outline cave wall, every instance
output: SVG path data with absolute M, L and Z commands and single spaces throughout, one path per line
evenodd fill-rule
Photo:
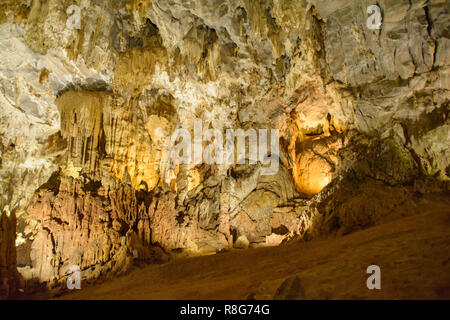
M 399 195 L 391 200 L 414 198 L 414 192 L 448 191 L 444 182 L 450 180 L 449 155 L 449 0 L 379 1 L 383 16 L 381 30 L 371 30 L 366 27 L 368 1 L 347 0 L 189 1 L 139 0 L 105 1 L 34 0 L 30 1 L 7 1 L 0 6 L 0 132 L 0 208 L 7 206 L 18 218 L 18 266 L 25 278 L 53 284 L 63 280 L 67 267 L 78 264 L 87 280 L 124 272 L 136 260 L 163 262 L 171 255 L 211 254 L 234 247 L 277 245 L 289 239 L 350 232 L 355 225 L 366 226 L 379 221 L 378 212 L 386 209 L 376 201 L 361 206 L 362 199 L 374 189 L 385 195 Z M 169 165 L 170 135 L 181 127 L 193 132 L 195 119 L 201 119 L 205 129 L 275 128 L 280 130 L 280 169 L 275 176 L 261 176 L 261 165 Z M 67 7 L 75 3 L 81 9 L 80 29 L 67 28 Z M 428 188 L 413 183 L 429 179 L 441 181 Z M 8 257 L 8 266 L 16 263 Z
M 22 278 L 17 269 L 16 263 L 17 259 L 15 247 L 16 233 L 16 218 L 15 214 L 10 212 L 8 207 L 5 207 L 3 211 L 0 214 L 0 288 L 0 298 L 4 299 L 14 294 L 16 290 L 23 289 L 23 283 Z

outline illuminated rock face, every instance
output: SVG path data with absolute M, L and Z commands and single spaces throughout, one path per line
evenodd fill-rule
M 4 211 L 0 213 L 0 284 L 0 298 L 3 299 L 7 298 L 15 293 L 17 289 L 19 289 L 23 283 L 21 283 L 21 277 L 16 268 L 16 253 L 15 249 L 16 229 L 16 218 L 14 214 L 10 212 L 8 207 L 4 207 Z
M 296 151 L 296 165 L 293 170 L 294 178 L 298 192 L 311 195 L 317 194 L 331 182 L 335 168 L 338 164 L 338 152 L 343 146 L 343 141 L 336 136 L 316 140 L 306 141 L 297 146 Z
M 61 132 L 68 144 L 68 161 L 92 178 L 99 180 L 108 175 L 119 181 L 129 178 L 132 187 L 137 190 L 152 191 L 157 185 L 160 178 L 159 174 L 164 148 L 168 148 L 171 135 L 176 125 L 177 115 L 173 105 L 173 98 L 166 92 L 156 89 L 144 92 L 139 101 L 121 104 L 115 95 L 102 92 L 67 92 L 56 100 L 61 115 L 62 125 Z
M 18 234 L 25 239 L 17 248 L 17 261 L 24 276 L 56 285 L 70 264 L 78 264 L 88 279 L 123 272 L 137 259 L 162 262 L 171 254 L 210 254 L 236 247 L 276 245 L 288 239 L 313 235 L 314 221 L 326 221 L 322 230 L 333 231 L 331 221 L 341 221 L 349 229 L 360 220 L 348 218 L 343 209 L 329 210 L 337 206 L 357 206 L 347 198 L 334 203 L 335 190 L 348 181 L 357 191 L 360 184 L 375 182 L 394 188 L 429 176 L 444 182 L 449 180 L 449 129 L 448 6 L 445 1 L 433 1 L 424 7 L 420 2 L 382 1 L 383 25 L 381 30 L 366 29 L 367 14 L 361 0 L 323 1 L 319 0 L 223 1 L 81 1 L 80 29 L 67 28 L 67 7 L 73 3 L 61 0 L 35 1 L 6 1 L 0 5 L 0 210 L 7 206 L 18 218 Z M 195 119 L 203 120 L 203 129 L 280 129 L 280 169 L 275 176 L 260 175 L 260 165 L 169 165 L 170 139 L 175 129 L 182 127 L 193 133 Z
M 150 246 L 152 232 L 150 226 L 151 217 L 155 208 L 154 200 L 146 194 L 127 186 L 119 187 L 113 190 L 106 190 L 94 182 L 83 184 L 80 180 L 69 177 L 54 177 L 36 193 L 28 212 L 30 219 L 39 220 L 41 225 L 38 229 L 30 251 L 31 258 L 34 268 L 28 272 L 30 276 L 41 281 L 52 281 L 54 285 L 57 279 L 64 276 L 69 266 L 78 265 L 84 272 L 86 279 L 95 279 L 103 276 L 108 272 L 115 274 L 120 274 L 126 271 L 132 264 L 133 258 L 139 261 L 163 262 L 168 260 L 166 254 L 158 247 Z

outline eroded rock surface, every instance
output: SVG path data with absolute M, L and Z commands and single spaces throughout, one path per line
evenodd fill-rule
M 101 1 L 34 0 L 30 1 L 6 1 L 0 5 L 0 210 L 7 206 L 17 217 L 17 260 L 25 279 L 54 285 L 65 280 L 66 269 L 73 264 L 79 265 L 85 278 L 92 279 L 125 272 L 134 260 L 162 262 L 171 254 L 206 255 L 236 248 L 278 245 L 290 239 L 319 237 L 345 233 L 383 221 L 398 203 L 426 193 L 447 191 L 450 177 L 449 132 L 449 0 L 378 1 L 383 13 L 381 30 L 367 28 L 367 8 L 373 2 L 352 0 L 189 1 L 141 0 Z M 274 176 L 261 175 L 261 164 L 229 165 L 184 164 L 170 165 L 171 134 L 179 127 L 194 132 L 195 119 L 201 119 L 203 132 L 209 129 L 279 129 L 280 137 L 280 168 Z M 66 11 L 71 4 L 80 7 L 80 29 L 67 27 L 73 16 Z M 385 198 L 386 206 L 375 199 L 374 194 Z M 11 255 L 5 265 L 15 264 Z

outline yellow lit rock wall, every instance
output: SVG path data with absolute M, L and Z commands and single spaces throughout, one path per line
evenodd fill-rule
M 103 174 L 111 174 L 115 179 L 129 183 L 137 190 L 151 191 L 157 186 L 160 179 L 160 164 L 163 147 L 161 138 L 170 136 L 174 128 L 173 120 L 174 115 L 171 104 L 173 102 L 169 96 L 161 95 L 156 99 L 154 104 L 144 109 L 138 109 L 138 102 L 132 100 L 127 104 L 119 104 L 123 102 L 112 94 L 101 92 L 70 92 L 65 93 L 56 100 L 61 114 L 62 131 L 63 137 L 68 140 L 68 161 L 72 161 L 74 166 L 83 168 L 84 173 L 95 179 L 101 180 Z M 158 95 L 153 90 L 151 94 Z

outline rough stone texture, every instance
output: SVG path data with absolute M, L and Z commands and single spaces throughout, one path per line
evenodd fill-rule
M 368 1 L 350 0 L 191 1 L 137 0 L 106 1 L 35 0 L 31 1 L 6 1 L 0 5 L 0 210 L 7 206 L 18 218 L 18 257 L 26 277 L 53 284 L 64 280 L 64 272 L 71 263 L 79 264 L 87 279 L 123 272 L 136 257 L 164 256 L 157 245 L 174 254 L 209 254 L 237 247 L 276 245 L 294 237 L 313 237 L 346 232 L 381 221 L 378 217 L 391 210 L 374 201 L 360 203 L 376 189 L 394 204 L 415 196 L 401 188 L 433 179 L 437 181 L 415 189 L 446 190 L 450 178 L 449 147 L 449 47 L 449 0 L 379 0 L 383 15 L 381 30 L 371 30 L 366 27 Z M 203 121 L 203 129 L 272 128 L 280 129 L 280 170 L 275 176 L 261 176 L 261 165 L 169 165 L 170 135 L 178 126 L 193 132 L 195 118 Z M 67 28 L 67 7 L 77 3 L 81 9 L 81 30 Z M 322 221 L 323 227 L 312 230 L 315 221 Z M 401 197 L 393 199 L 389 195 L 392 190 Z
M 417 201 L 417 211 L 414 215 L 363 230 L 357 231 L 344 237 L 332 238 L 327 240 L 306 242 L 293 242 L 286 245 L 255 250 L 238 250 L 221 254 L 193 259 L 176 260 L 164 265 L 150 265 L 132 272 L 124 277 L 79 290 L 75 290 L 59 298 L 68 300 L 85 299 L 166 299 L 184 300 L 193 298 L 193 288 L 195 288 L 195 299 L 210 299 L 263 300 L 278 299 L 335 300 L 434 299 L 441 300 L 450 298 L 450 276 L 447 271 L 450 257 L 450 253 L 448 249 L 449 237 L 448 229 L 450 225 L 448 202 L 450 198 L 444 194 L 425 196 Z M 381 290 L 368 290 L 366 285 L 367 277 L 367 267 L 375 262 L 381 267 Z
M 88 184 L 83 184 L 71 177 L 62 177 L 60 182 L 55 175 L 51 183 L 44 185 L 36 194 L 28 210 L 29 218 L 41 222 L 35 227 L 34 238 L 30 252 L 33 268 L 27 272 L 28 278 L 55 282 L 64 277 L 68 266 L 78 265 L 82 272 L 82 278 L 88 280 L 103 277 L 109 272 L 113 274 L 120 274 L 126 272 L 134 260 L 152 262 L 162 262 L 167 261 L 167 257 L 161 249 L 151 245 L 151 236 L 150 221 L 152 212 L 151 199 L 146 195 L 134 190 L 130 187 L 122 187 L 109 191 L 103 189 L 94 183 Z
M 16 230 L 16 218 L 14 214 L 10 212 L 8 207 L 5 207 L 4 211 L 0 213 L 0 287 L 0 298 L 4 299 L 15 293 L 17 289 L 21 288 L 22 283 L 22 279 L 16 268 L 16 252 L 15 248 Z

